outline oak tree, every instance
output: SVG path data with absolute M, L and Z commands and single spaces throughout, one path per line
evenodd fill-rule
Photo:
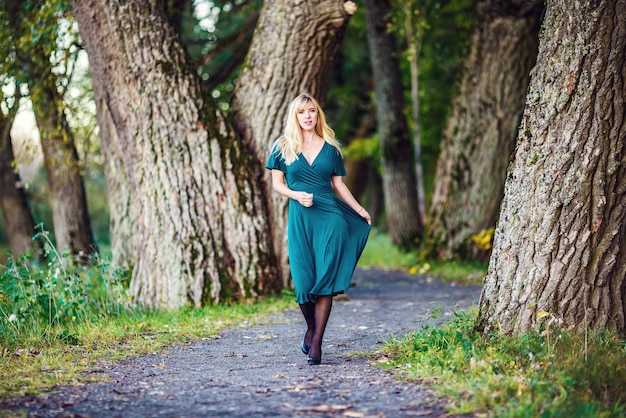
M 81 35 L 89 56 L 100 125 L 108 132 L 101 138 L 107 159 L 107 183 L 118 188 L 111 194 L 112 220 L 119 225 L 113 230 L 126 244 L 114 248 L 128 253 L 117 257 L 128 262 L 132 271 L 131 290 L 137 301 L 152 306 L 177 307 L 189 302 L 199 305 L 232 297 L 244 298 L 282 288 L 283 284 L 277 262 L 273 236 L 285 232 L 273 231 L 260 160 L 266 153 L 250 152 L 254 143 L 238 134 L 247 128 L 239 123 L 236 128 L 217 108 L 195 72 L 191 69 L 178 33 L 168 19 L 164 0 L 114 2 L 107 0 L 73 1 Z M 316 56 L 326 54 L 326 48 L 310 48 L 310 60 L 293 62 L 287 48 L 308 43 L 319 29 L 314 23 L 326 24 L 324 10 L 331 9 L 335 18 L 332 23 L 339 29 L 348 22 L 342 1 L 319 1 L 315 6 L 283 0 L 265 3 L 260 19 L 277 19 L 273 28 L 275 36 L 260 43 L 269 51 L 277 52 L 269 56 L 259 55 L 254 67 L 260 71 L 260 77 L 250 80 L 256 85 L 248 97 L 238 102 L 239 109 L 267 112 L 266 87 L 270 84 L 284 87 L 271 102 L 277 108 L 266 114 L 265 126 L 273 127 L 262 138 L 276 136 L 292 91 L 307 87 L 298 81 L 305 72 L 316 73 Z M 301 18 L 309 23 L 308 31 L 295 32 L 292 25 L 301 24 Z M 322 39 L 330 46 L 341 39 L 327 34 Z M 279 43 L 295 34 L 294 43 Z M 293 67 L 292 73 L 278 71 L 282 67 Z M 255 43 L 256 34 L 249 55 L 254 58 Z M 254 132 L 254 142 L 263 134 Z M 237 89 L 247 88 L 243 80 Z
M 626 146 L 626 53 L 626 0 L 573 1 L 567 2 L 547 0 L 537 62 L 531 73 L 531 80 L 514 159 L 508 172 L 504 197 L 488 272 L 484 284 L 480 307 L 480 318 L 486 329 L 500 329 L 505 332 L 522 332 L 549 318 L 581 332 L 606 328 L 625 336 L 626 290 Z
M 478 24 L 471 37 L 470 47 L 464 63 L 458 89 L 453 101 L 451 113 L 441 144 L 430 211 L 426 242 L 427 250 L 436 257 L 486 261 L 489 257 L 492 235 L 488 231 L 495 226 L 503 194 L 507 167 L 514 148 L 529 81 L 529 74 L 537 55 L 538 33 L 543 1 L 519 1 L 507 2 L 484 0 L 477 5 Z

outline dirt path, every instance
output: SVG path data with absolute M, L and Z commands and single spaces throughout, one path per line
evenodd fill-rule
M 299 347 L 305 329 L 301 314 L 295 310 L 279 314 L 260 324 L 238 326 L 222 333 L 218 339 L 208 339 L 175 347 L 163 354 L 148 355 L 129 360 L 104 370 L 111 378 L 109 382 L 66 388 L 38 397 L 20 399 L 18 403 L 0 405 L 0 409 L 17 408 L 31 417 L 279 417 L 310 416 L 339 417 L 385 417 L 442 416 L 446 413 L 429 391 L 417 384 L 398 383 L 388 372 L 370 365 L 367 357 L 358 353 L 374 350 L 391 335 L 400 336 L 428 323 L 431 310 L 439 308 L 448 315 L 456 309 L 467 307 L 478 300 L 480 288 L 449 285 L 425 278 L 416 278 L 400 272 L 375 270 L 358 270 L 354 277 L 355 286 L 348 293 L 349 299 L 335 302 L 325 337 L 322 365 L 309 367 Z

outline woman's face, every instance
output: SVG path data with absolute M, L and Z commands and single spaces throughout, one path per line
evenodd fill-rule
M 308 103 L 304 108 L 298 111 L 297 116 L 298 121 L 300 126 L 303 131 L 310 131 L 314 130 L 317 123 L 318 115 L 315 107 L 313 103 Z

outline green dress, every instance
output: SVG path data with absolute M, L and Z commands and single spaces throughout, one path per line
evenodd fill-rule
M 285 163 L 278 147 L 274 146 L 266 165 L 266 169 L 276 169 L 285 173 L 286 184 L 291 190 L 313 193 L 313 206 L 305 207 L 291 198 L 289 203 L 287 232 L 290 269 L 296 293 L 296 303 L 315 302 L 318 296 L 339 294 L 348 289 L 357 262 L 365 246 L 371 228 L 365 219 L 334 194 L 331 181 L 333 175 L 345 176 L 346 172 L 343 160 L 338 150 L 328 143 L 324 143 L 322 149 L 311 165 L 300 153 L 298 159 L 289 165 Z

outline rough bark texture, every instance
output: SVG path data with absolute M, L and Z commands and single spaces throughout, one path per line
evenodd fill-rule
M 472 36 L 468 55 L 465 59 L 462 76 L 442 142 L 430 212 L 426 246 L 429 252 L 440 259 L 453 258 L 487 261 L 490 252 L 489 241 L 480 246 L 472 240 L 473 236 L 496 225 L 503 193 L 507 167 L 513 151 L 527 91 L 530 71 L 536 60 L 542 2 L 524 2 L 520 5 L 488 0 L 478 3 L 477 15 L 479 23 Z
M 35 222 L 28 205 L 26 194 L 23 188 L 15 162 L 10 132 L 15 112 L 11 112 L 7 118 L 0 113 L 0 206 L 3 215 L 11 251 L 16 255 L 20 255 L 37 248 L 37 243 L 31 239 L 35 234 Z
M 283 132 L 288 104 L 299 94 L 307 91 L 323 104 L 330 73 L 350 16 L 344 9 L 342 0 L 293 1 L 282 0 L 265 2 L 242 73 L 239 79 L 233 103 L 234 122 L 239 132 L 256 159 L 255 167 L 269 201 L 275 252 L 280 262 L 284 285 L 288 284 L 290 278 L 286 245 L 287 199 L 272 191 L 270 172 L 264 169 L 272 144 Z
M 423 226 L 420 220 L 418 205 L 414 155 L 410 132 L 403 110 L 403 90 L 394 36 L 388 29 L 388 20 L 391 12 L 389 0 L 365 0 L 366 12 L 367 36 L 375 84 L 376 104 L 378 124 L 378 134 L 381 147 L 381 157 L 383 188 L 386 219 L 392 243 L 404 246 L 414 246 L 423 236 Z
M 81 260 L 87 261 L 92 253 L 96 250 L 89 218 L 86 195 L 82 174 L 82 169 L 71 132 L 61 106 L 62 98 L 58 92 L 54 83 L 54 75 L 46 70 L 40 77 L 33 78 L 29 85 L 31 89 L 31 99 L 40 135 L 45 167 L 50 191 L 54 230 L 56 245 L 59 252 L 66 251 L 75 256 L 81 256 Z
M 486 329 L 501 329 L 505 332 L 522 332 L 537 324 L 539 310 L 563 321 L 564 326 L 582 331 L 606 328 L 625 334 L 626 268 L 626 150 L 623 143 L 626 137 L 626 0 L 568 1 L 548 0 L 537 62 L 531 74 L 531 82 L 514 161 L 509 170 L 497 233 L 481 300 L 480 315 Z
M 106 135 L 107 156 L 116 160 L 106 163 L 108 184 L 129 185 L 129 192 L 117 191 L 112 196 L 131 201 L 120 203 L 117 218 L 126 210 L 130 219 L 126 224 L 133 228 L 128 235 L 118 227 L 116 240 L 129 237 L 133 241 L 124 247 L 132 254 L 119 258 L 129 260 L 132 271 L 131 290 L 136 300 L 147 305 L 174 308 L 191 302 L 197 305 L 230 297 L 248 297 L 280 288 L 262 190 L 258 185 L 256 165 L 228 125 L 203 99 L 197 76 L 190 71 L 178 35 L 168 21 L 164 1 L 144 1 L 80 0 L 72 3 L 90 60 L 94 91 L 102 96 L 97 97 L 99 125 L 110 127 L 108 118 L 113 121 L 116 135 Z

